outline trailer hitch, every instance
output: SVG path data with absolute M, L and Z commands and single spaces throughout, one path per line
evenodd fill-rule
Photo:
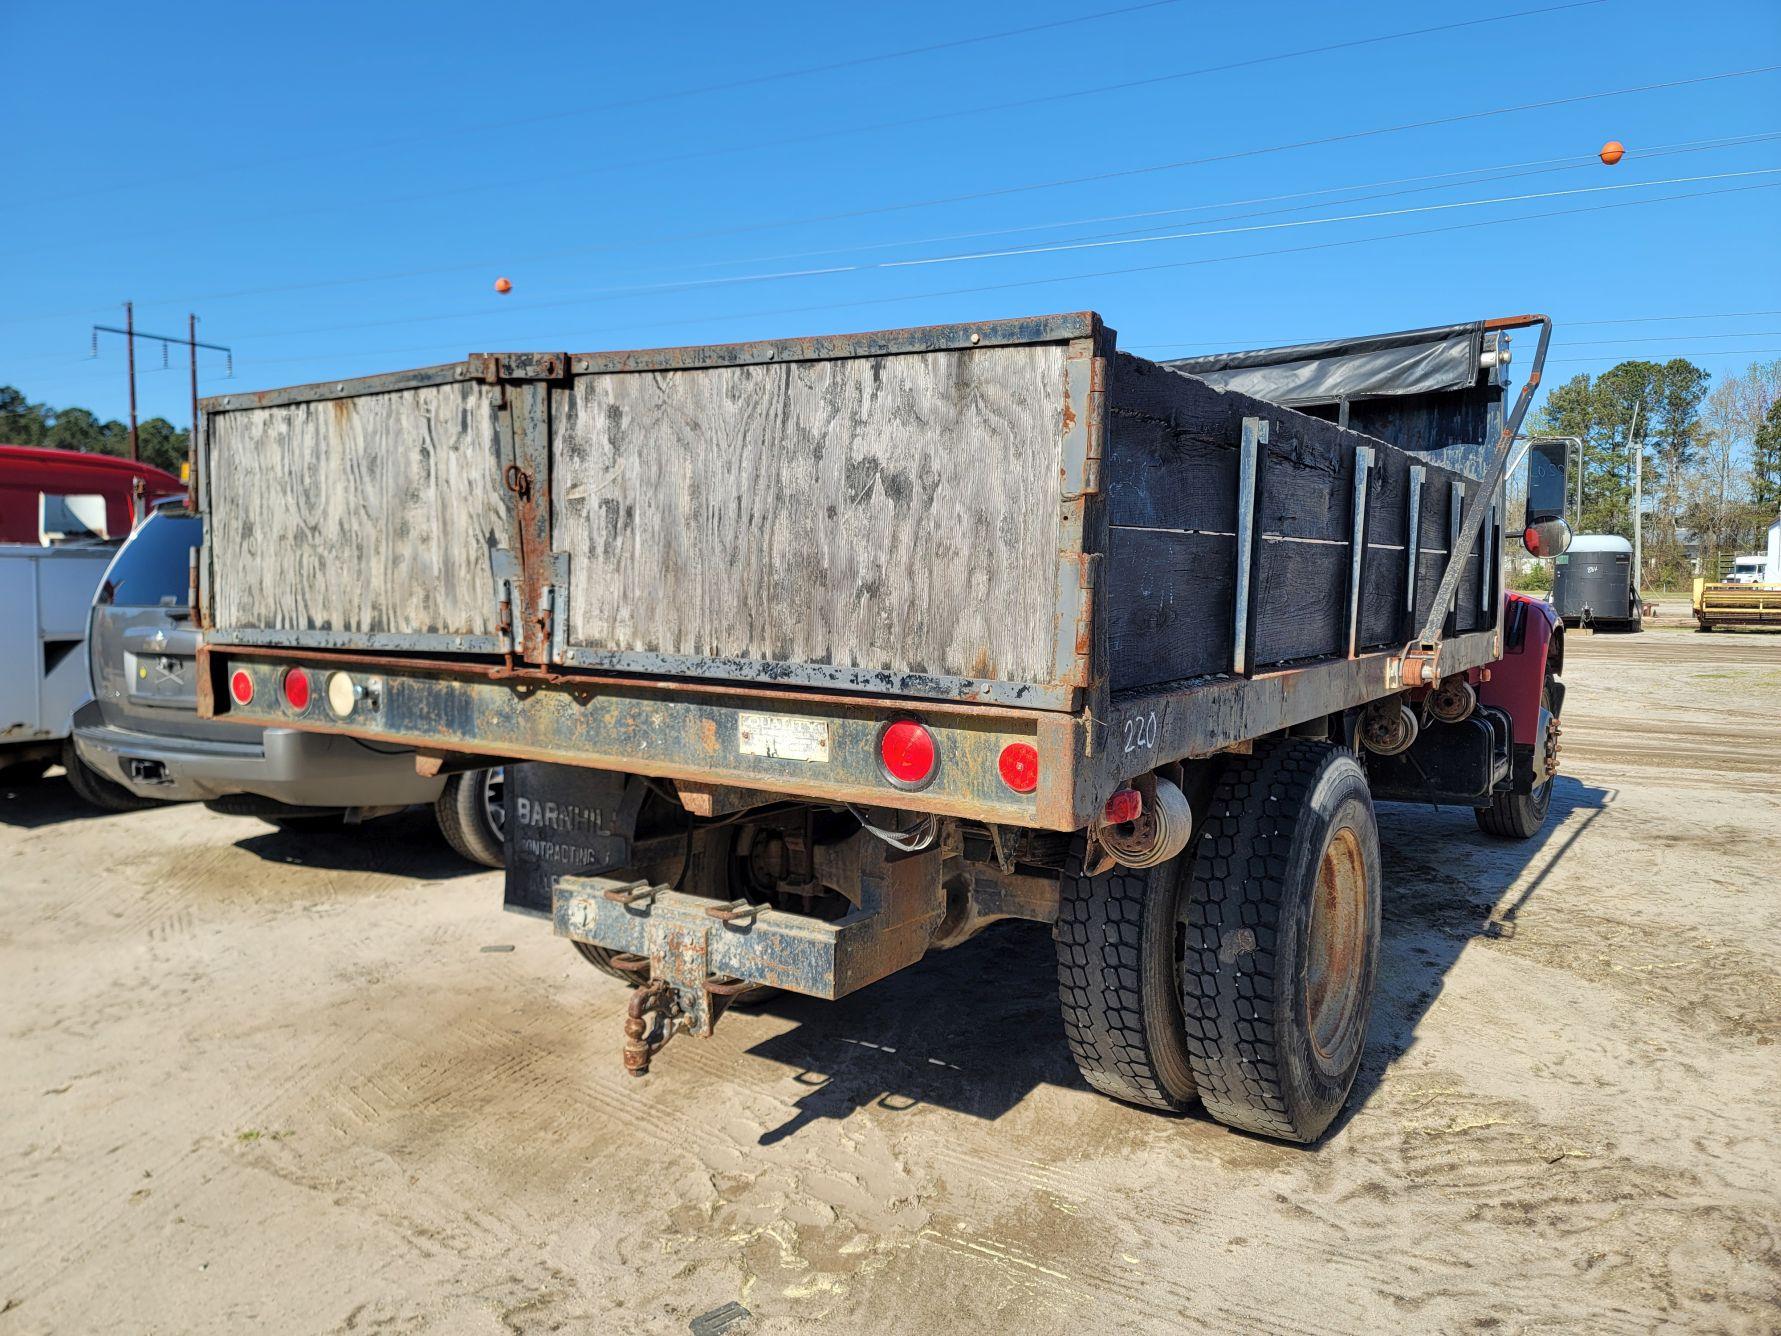
M 681 1019 L 679 1004 L 674 987 L 665 980 L 653 980 L 636 989 L 629 1002 L 624 1023 L 623 1065 L 626 1071 L 635 1076 L 647 1075 L 652 1057 L 667 1044 L 678 1030 Z M 654 1024 L 648 1019 L 654 1015 Z
M 693 1031 L 692 1018 L 682 1005 L 680 988 L 666 979 L 653 979 L 635 990 L 626 1009 L 622 1058 L 625 1071 L 634 1076 L 647 1076 L 652 1060 L 676 1034 Z M 754 985 L 744 980 L 713 976 L 702 981 L 707 1036 L 733 1000 Z M 647 969 L 648 960 L 636 957 L 617 957 L 611 962 L 620 969 Z

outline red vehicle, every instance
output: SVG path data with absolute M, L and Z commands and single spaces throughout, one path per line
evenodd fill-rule
M 109 456 L 58 449 L 0 444 L 0 543 L 44 545 L 75 538 L 120 539 L 128 535 L 150 502 L 186 491 L 184 482 L 157 467 Z

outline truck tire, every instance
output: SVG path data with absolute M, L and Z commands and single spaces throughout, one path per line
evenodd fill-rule
M 110 812 L 130 812 L 163 805 L 159 800 L 138 796 L 123 785 L 103 776 L 85 764 L 78 755 L 70 739 L 64 744 L 62 760 L 70 786 L 81 800 L 91 806 Z
M 1540 784 L 1531 794 L 1507 793 L 1493 793 L 1490 806 L 1474 808 L 1477 826 L 1481 832 L 1500 839 L 1527 840 L 1538 834 L 1544 825 L 1550 808 L 1552 785 L 1550 781 Z
M 601 972 L 618 979 L 633 987 L 637 987 L 648 980 L 650 972 L 646 969 L 639 972 L 622 970 L 610 962 L 617 953 L 608 948 L 572 940 L 571 944 L 585 961 Z
M 1195 1093 L 1179 994 L 1180 895 L 1184 857 L 1151 869 L 1114 868 L 1093 878 L 1082 874 L 1085 840 L 1077 838 L 1060 884 L 1060 905 L 1053 933 L 1058 963 L 1058 984 L 1067 1046 L 1083 1078 L 1098 1091 L 1124 1101 L 1166 1111 L 1182 1111 L 1191 1105 Z
M 1544 826 L 1549 812 L 1553 787 L 1552 779 L 1546 779 L 1528 794 L 1512 793 L 1493 793 L 1489 807 L 1474 807 L 1475 820 L 1480 831 L 1496 838 L 1519 840 L 1527 840 L 1538 834 Z M 1549 710 L 1553 695 L 1549 684 L 1542 690 L 1541 705 Z
M 1380 927 L 1379 846 L 1373 806 L 1364 772 L 1352 753 L 1329 742 L 1300 739 L 1264 744 L 1230 763 L 1219 782 L 1200 836 L 1182 906 L 1186 922 L 1182 998 L 1191 1071 L 1206 1111 L 1228 1126 L 1306 1144 L 1320 1137 L 1343 1105 L 1359 1069 L 1376 984 Z
M 503 800 L 504 771 L 500 766 L 451 775 L 434 805 L 437 822 L 447 843 L 464 859 L 494 868 L 505 868 Z

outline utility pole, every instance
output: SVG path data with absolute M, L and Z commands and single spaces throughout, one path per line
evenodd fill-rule
M 91 356 L 97 357 L 100 333 L 120 334 L 126 338 L 130 417 L 130 451 L 132 461 L 139 461 L 135 344 L 140 339 L 162 343 L 164 363 L 170 346 L 181 343 L 190 349 L 190 393 L 191 409 L 190 448 L 195 448 L 198 425 L 198 385 L 197 350 L 202 348 L 223 353 L 227 359 L 226 378 L 233 377 L 232 348 L 200 341 L 196 337 L 197 316 L 188 314 L 188 335 L 184 338 L 154 334 L 134 329 L 133 302 L 124 302 L 126 324 L 122 328 L 105 325 L 92 325 Z
M 1583 478 L 1585 466 L 1585 446 L 1583 441 L 1579 439 L 1577 454 L 1577 467 L 1575 501 L 1575 514 L 1578 532 L 1582 532 L 1583 522 Z
M 1642 449 L 1634 441 L 1641 402 L 1636 399 L 1627 435 L 1628 448 L 1634 451 L 1633 552 L 1633 576 L 1636 590 L 1642 586 Z
M 129 406 L 130 418 L 129 437 L 131 458 L 134 463 L 139 461 L 137 409 L 134 346 L 133 302 L 125 302 L 124 306 L 126 314 L 126 333 L 129 389 Z

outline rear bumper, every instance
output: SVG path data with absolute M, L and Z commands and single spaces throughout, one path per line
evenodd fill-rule
M 93 769 L 141 796 L 170 800 L 207 800 L 245 792 L 296 806 L 337 808 L 403 805 L 433 801 L 442 789 L 443 779 L 417 776 L 411 751 L 369 747 L 351 738 L 269 727 L 255 743 L 141 733 L 104 723 L 97 703 L 90 703 L 75 714 L 74 735 L 79 756 Z
M 362 737 L 432 753 L 566 764 L 802 799 L 862 804 L 1067 832 L 1091 825 L 1118 786 L 1173 760 L 1200 757 L 1403 689 L 1400 653 L 1381 651 L 1254 674 L 1198 679 L 1118 696 L 1084 713 L 859 696 L 669 679 L 643 679 L 473 663 L 208 643 L 199 650 L 198 699 L 202 717 Z M 880 737 L 888 722 L 916 717 L 934 737 L 937 761 L 931 782 L 914 789 L 896 786 L 880 765 Z M 744 747 L 741 729 L 750 714 L 810 724 L 826 738 L 826 758 L 796 759 Z M 303 711 L 292 711 L 277 690 L 280 675 L 294 662 L 321 678 L 342 669 L 358 690 L 346 717 L 337 717 L 319 692 Z M 1442 643 L 1442 674 L 1484 665 L 1501 656 L 1500 634 L 1484 630 Z M 1010 743 L 1029 743 L 1040 757 L 1037 789 L 1021 794 L 1002 780 L 998 758 Z M 233 701 L 226 682 L 239 670 L 255 685 L 248 706 Z

